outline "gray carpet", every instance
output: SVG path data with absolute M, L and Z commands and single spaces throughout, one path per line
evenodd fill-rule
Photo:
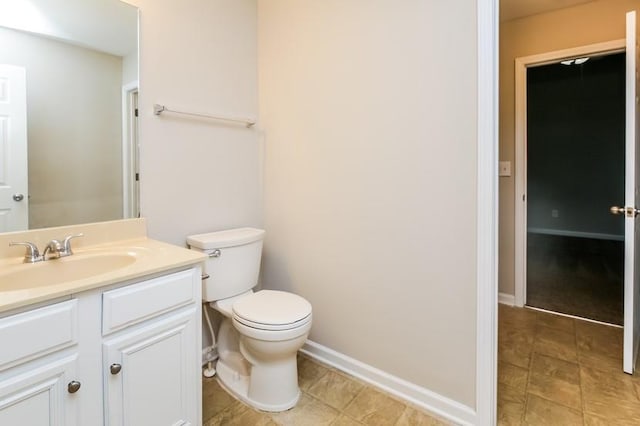
M 623 242 L 536 234 L 528 233 L 527 256 L 527 305 L 548 310 L 619 325 L 623 325 L 623 284 L 624 250 Z

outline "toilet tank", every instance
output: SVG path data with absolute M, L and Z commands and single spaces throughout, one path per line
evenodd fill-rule
M 203 272 L 211 277 L 203 281 L 203 299 L 209 302 L 216 301 L 241 294 L 257 286 L 259 273 L 263 241 L 265 230 L 250 228 L 234 229 L 189 236 L 186 241 L 191 249 L 206 253 L 209 257 L 204 264 Z

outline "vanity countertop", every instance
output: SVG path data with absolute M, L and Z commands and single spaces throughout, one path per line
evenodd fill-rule
M 206 254 L 147 238 L 144 221 L 138 224 L 124 223 L 125 227 L 133 228 L 136 232 L 126 232 L 118 233 L 119 221 L 115 221 L 112 236 L 116 234 L 119 239 L 107 242 L 107 237 L 100 239 L 91 238 L 93 225 L 86 225 L 81 229 L 56 228 L 58 234 L 83 232 L 88 238 L 82 243 L 73 246 L 74 254 L 64 258 L 48 260 L 31 264 L 23 263 L 23 251 L 17 250 L 10 256 L 0 257 L 0 312 L 6 311 L 32 304 L 72 295 L 77 293 L 172 270 L 191 266 L 204 261 Z M 39 241 L 37 231 L 26 231 L 31 240 L 23 239 L 17 241 Z M 104 230 L 104 224 L 99 224 L 98 228 Z M 14 233 L 14 237 L 25 237 Z

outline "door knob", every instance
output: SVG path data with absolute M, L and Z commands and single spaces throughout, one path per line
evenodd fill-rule
M 622 214 L 626 211 L 625 210 L 623 207 L 613 206 L 610 208 L 610 212 L 615 215 Z
M 110 365 L 110 372 L 112 375 L 116 375 L 120 372 L 122 367 L 121 364 L 115 363 Z
M 68 392 L 71 393 L 75 393 L 80 389 L 81 385 L 81 383 L 77 381 L 74 380 L 74 381 L 69 382 L 68 387 Z
M 640 213 L 640 210 L 636 208 L 632 207 L 623 207 L 614 206 L 610 207 L 610 212 L 615 215 L 624 214 L 628 217 L 632 217 L 632 218 L 636 216 Z
M 24 195 L 22 194 L 14 194 L 12 197 L 14 201 L 19 202 L 23 200 L 24 199 Z

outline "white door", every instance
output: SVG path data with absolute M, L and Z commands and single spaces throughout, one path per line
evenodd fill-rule
M 626 14 L 626 108 L 625 147 L 625 209 L 617 209 L 625 215 L 625 254 L 624 277 L 624 339 L 623 368 L 626 373 L 633 374 L 637 353 L 640 334 L 640 299 L 639 288 L 640 254 L 636 247 L 640 247 L 640 230 L 637 224 L 637 212 L 636 208 L 640 203 L 640 195 L 638 191 L 640 179 L 639 161 L 637 157 L 640 153 L 638 127 L 637 128 L 639 110 L 637 96 L 637 84 L 638 80 L 637 71 L 637 33 L 636 12 L 632 11 Z
M 196 425 L 200 423 L 200 411 L 201 399 L 196 385 L 200 372 L 200 359 L 198 353 L 196 333 L 197 327 L 196 308 L 194 307 L 141 328 L 134 327 L 132 331 L 123 331 L 119 336 L 105 342 L 103 346 L 105 373 L 105 425 L 116 426 L 159 425 Z
M 28 190 L 27 167 L 27 135 L 26 112 L 26 76 L 25 69 L 21 67 L 0 64 L 0 232 L 23 230 L 28 229 Z

